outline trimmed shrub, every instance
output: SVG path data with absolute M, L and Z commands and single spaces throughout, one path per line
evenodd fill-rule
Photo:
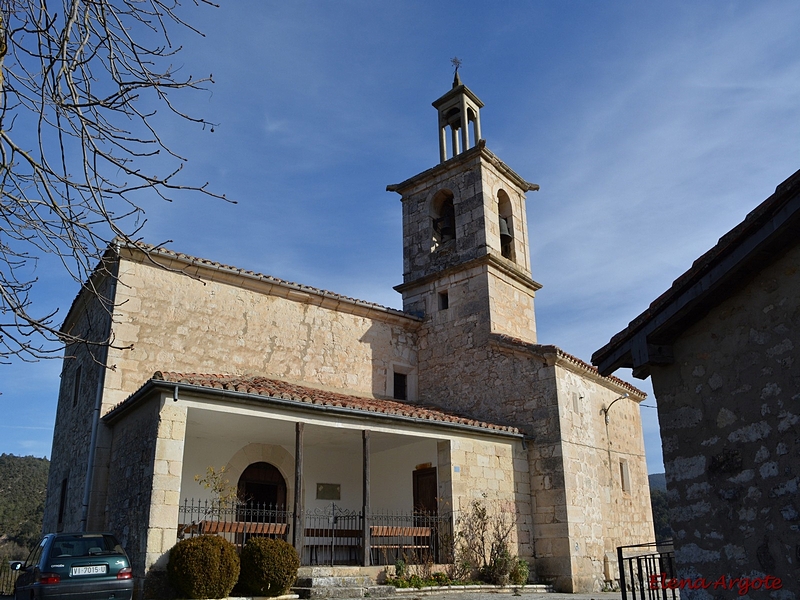
M 296 551 L 293 546 L 282 540 L 263 537 L 253 537 L 247 541 L 241 555 L 241 574 L 239 580 L 240 586 L 253 595 L 266 596 L 278 596 L 284 594 L 295 582 L 300 562 Z
M 167 569 L 170 581 L 184 597 L 194 599 L 224 598 L 228 596 L 236 583 L 240 569 L 240 562 L 234 545 L 223 538 L 215 535 L 203 535 L 182 540 L 171 549 Z

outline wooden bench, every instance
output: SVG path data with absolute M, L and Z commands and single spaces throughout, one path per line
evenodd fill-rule
M 416 554 L 420 551 L 433 551 L 432 527 L 398 526 L 370 526 L 371 550 L 376 553 L 396 553 L 395 559 L 403 559 L 405 551 L 409 551 Z M 373 561 L 374 565 L 378 561 Z
M 200 521 L 199 526 L 200 534 L 215 534 L 230 533 L 281 537 L 285 536 L 288 530 L 288 524 L 284 523 L 267 523 L 253 522 L 231 521 Z

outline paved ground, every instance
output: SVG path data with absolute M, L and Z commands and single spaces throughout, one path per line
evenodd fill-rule
M 621 592 L 600 592 L 580 594 L 528 592 L 523 590 L 517 595 L 507 592 L 482 591 L 470 592 L 429 592 L 405 593 L 395 597 L 399 600 L 413 600 L 419 598 L 429 600 L 554 600 L 621 600 Z

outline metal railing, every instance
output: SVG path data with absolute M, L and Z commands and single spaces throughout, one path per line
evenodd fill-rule
M 0 559 L 0 597 L 7 596 L 13 596 L 14 592 L 14 586 L 18 573 L 10 569 L 9 561 L 5 559 Z
M 369 560 L 372 565 L 393 564 L 399 560 L 412 564 L 447 562 L 451 555 L 453 535 L 451 516 L 409 512 L 374 512 L 365 518 L 361 511 L 348 510 L 332 502 L 329 506 L 305 511 L 301 521 L 304 526 L 301 565 L 359 565 L 364 561 L 364 535 L 366 531 L 370 545 Z M 234 502 L 229 504 L 208 501 L 186 500 L 179 508 L 178 539 L 205 534 L 221 535 L 240 549 L 251 536 L 264 536 L 279 538 L 289 542 L 293 540 L 294 513 L 272 505 Z
M 179 509 L 178 539 L 205 534 L 221 535 L 240 549 L 250 537 L 256 536 L 280 538 L 286 541 L 290 540 L 289 534 L 293 513 L 279 506 L 252 502 L 235 502 L 227 503 L 215 501 L 194 501 L 186 500 Z
M 304 526 L 304 553 L 300 563 L 308 565 L 360 564 L 361 560 L 363 544 L 363 517 L 360 511 L 347 510 L 332 503 L 328 507 L 305 511 Z
M 408 564 L 420 564 L 450 562 L 452 535 L 452 520 L 450 515 L 416 512 L 410 514 L 401 512 L 380 512 L 372 515 L 370 520 L 371 564 L 376 565 L 395 564 L 399 559 Z
M 673 545 L 670 541 L 617 547 L 617 554 L 620 577 L 620 587 L 623 600 L 680 600 L 679 589 L 664 589 L 662 582 L 676 577 Z

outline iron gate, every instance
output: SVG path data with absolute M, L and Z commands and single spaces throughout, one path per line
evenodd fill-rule
M 671 540 L 662 543 L 656 542 L 645 544 L 618 547 L 617 552 L 622 600 L 659 600 L 680 600 L 679 589 L 664 589 L 662 582 L 676 577 L 674 557 L 674 549 Z

